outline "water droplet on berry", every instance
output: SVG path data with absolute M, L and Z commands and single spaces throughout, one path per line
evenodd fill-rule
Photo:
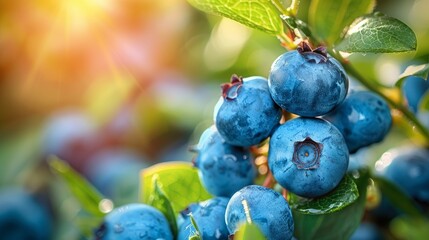
M 116 233 L 120 233 L 124 231 L 124 228 L 119 224 L 115 224 L 114 227 L 114 232 Z
M 223 160 L 226 161 L 233 161 L 233 162 L 237 161 L 237 159 L 234 155 L 228 154 L 227 154 L 223 156 Z
M 146 237 L 146 233 L 140 233 L 139 236 L 140 239 L 144 239 Z

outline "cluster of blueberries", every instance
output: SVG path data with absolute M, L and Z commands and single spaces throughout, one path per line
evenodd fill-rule
M 255 154 L 250 149 L 269 143 L 268 158 L 269 171 L 267 178 L 272 177 L 281 187 L 304 198 L 315 198 L 323 196 L 333 190 L 345 175 L 349 161 L 349 154 L 383 139 L 389 130 L 392 122 L 389 107 L 383 99 L 369 91 L 348 91 L 348 79 L 343 67 L 322 48 L 311 49 L 304 41 L 297 50 L 286 52 L 273 63 L 268 80 L 259 76 L 244 78 L 233 75 L 230 82 L 221 85 L 222 94 L 214 110 L 214 125 L 205 130 L 195 148 L 197 155 L 194 160 L 203 186 L 215 197 L 205 201 L 189 205 L 179 216 L 178 240 L 188 239 L 198 232 L 204 240 L 227 239 L 235 233 L 246 222 L 257 225 L 267 239 L 292 239 L 294 234 L 294 224 L 291 210 L 286 199 L 278 192 L 267 186 L 254 185 L 258 174 L 255 165 Z M 115 182 L 120 176 L 96 175 L 122 168 L 123 152 L 101 151 L 105 146 L 94 145 L 90 132 L 91 126 L 84 119 L 72 113 L 73 117 L 55 118 L 52 131 L 47 130 L 46 137 L 51 144 L 46 151 L 68 160 L 69 154 L 83 153 L 82 159 L 96 159 L 89 161 L 71 162 L 72 166 L 85 174 L 108 198 L 116 194 L 102 189 L 106 182 Z M 119 207 L 107 214 L 103 222 L 95 232 L 95 239 L 175 239 L 164 214 L 147 204 L 134 203 Z M 98 151 L 81 151 L 84 146 Z M 191 222 L 190 214 L 198 227 L 198 231 Z M 143 163 L 127 156 L 130 162 Z M 134 169 L 140 169 L 139 164 L 132 165 Z M 89 139 L 84 144 L 80 144 L 82 139 Z M 19 228 L 19 222 L 10 222 Z M 71 137 L 73 141 L 60 140 Z M 0 214 L 11 214 L 0 210 Z M 297 117 L 289 117 L 288 112 Z M 62 142 L 70 142 L 65 147 Z M 70 149 L 70 153 L 66 151 L 60 149 Z M 81 166 L 80 162 L 88 163 Z
M 384 153 L 380 159 L 375 164 L 376 174 L 380 175 L 394 184 L 406 195 L 415 201 L 416 205 L 424 212 L 429 209 L 429 149 L 420 146 L 412 145 L 407 145 L 391 149 Z M 416 76 L 409 76 L 404 79 L 401 90 L 407 107 L 410 111 L 414 113 L 425 127 L 429 128 L 429 113 L 419 106 L 423 104 L 423 99 L 429 95 L 429 80 Z M 375 218 L 385 222 L 391 220 L 400 214 L 399 210 L 393 207 L 392 203 L 386 197 L 382 196 L 380 205 L 371 212 Z
M 427 216 L 429 213 L 429 149 L 424 147 L 409 144 L 387 150 L 375 164 L 375 173 L 394 184 L 404 194 L 409 197 L 420 211 Z M 380 203 L 374 208 L 367 213 L 371 218 L 361 224 L 351 238 L 351 240 L 368 239 L 380 240 L 384 239 L 381 231 L 378 225 L 384 225 L 395 218 L 403 214 L 400 209 L 396 208 L 389 198 L 382 194 Z M 425 127 L 429 128 L 429 113 L 419 106 L 423 104 L 423 99 L 429 95 L 429 81 L 418 76 L 410 76 L 405 78 L 401 87 L 402 95 L 409 110 L 414 113 Z
M 381 141 L 390 129 L 392 122 L 389 107 L 383 99 L 374 93 L 366 91 L 359 91 L 348 93 L 348 79 L 342 66 L 322 48 L 313 50 L 304 42 L 297 50 L 286 52 L 273 63 L 268 80 L 262 77 L 253 77 L 243 78 L 233 75 L 230 82 L 222 85 L 222 95 L 214 109 L 214 125 L 204 131 L 196 147 L 197 155 L 194 162 L 204 187 L 215 197 L 199 203 L 192 204 L 180 214 L 178 240 L 188 239 L 196 234 L 197 230 L 191 222 L 192 215 L 203 240 L 225 239 L 234 234 L 246 222 L 256 224 L 267 239 L 277 240 L 292 239 L 294 234 L 294 224 L 291 210 L 286 199 L 278 192 L 270 188 L 254 184 L 257 173 L 251 148 L 265 144 L 269 138 L 268 164 L 271 174 L 280 186 L 297 195 L 307 198 L 316 198 L 326 195 L 337 186 L 347 171 L 350 154 L 365 146 Z M 136 223 L 132 215 L 156 211 L 152 208 L 141 204 L 124 206 L 115 210 L 107 216 L 105 221 L 98 231 L 98 239 L 111 239 L 125 233 L 124 227 L 132 228 L 124 236 L 144 236 L 158 232 L 157 238 L 172 239 L 172 235 L 168 228 L 166 219 L 160 214 L 152 220 L 161 223 L 155 226 L 148 221 Z M 299 116 L 289 119 L 282 118 L 284 111 Z M 147 224 L 146 228 L 134 229 L 135 224 Z M 137 208 L 137 212 L 130 211 Z
M 321 197 L 334 189 L 343 178 L 347 170 L 350 154 L 362 148 L 382 140 L 388 132 L 392 123 L 389 106 L 380 96 L 368 91 L 352 91 L 348 94 L 348 80 L 344 69 L 335 59 L 326 54 L 325 49 L 321 48 L 313 50 L 304 42 L 297 50 L 288 52 L 282 55 L 273 63 L 268 80 L 262 77 L 241 78 L 233 75 L 230 83 L 222 84 L 222 96 L 215 107 L 214 114 L 215 125 L 206 130 L 202 135 L 198 144 L 198 154 L 195 160 L 203 184 L 208 191 L 218 197 L 231 197 L 225 209 L 225 223 L 228 230 L 225 235 L 234 234 L 243 223 L 251 222 L 257 225 L 268 239 L 289 239 L 293 237 L 294 225 L 291 211 L 285 198 L 277 192 L 263 186 L 252 185 L 256 174 L 250 147 L 264 144 L 269 137 L 268 166 L 276 182 L 289 191 L 302 197 L 311 198 Z M 294 114 L 299 116 L 282 123 L 282 111 Z M 217 239 L 213 231 L 203 231 L 203 239 Z M 186 230 L 186 236 L 190 236 L 194 230 L 185 223 L 185 227 L 181 227 L 181 233 Z M 224 229 L 221 222 L 218 229 Z

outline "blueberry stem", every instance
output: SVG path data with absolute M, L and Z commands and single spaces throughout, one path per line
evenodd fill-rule
M 277 37 L 280 41 L 282 46 L 289 50 L 295 49 L 296 47 L 296 46 L 291 37 L 284 33 L 280 33 L 282 34 L 278 34 Z
M 288 200 L 288 193 L 287 189 L 283 188 L 282 190 L 282 194 L 285 199 Z
M 274 186 L 274 179 L 272 174 L 271 171 L 268 171 L 268 172 L 264 181 L 262 185 L 263 186 L 269 188 L 273 188 Z
M 375 92 L 383 98 L 394 108 L 400 111 L 415 127 L 426 139 L 426 144 L 429 144 L 429 131 L 421 123 L 412 112 L 409 111 L 406 107 L 390 98 L 377 86 L 369 81 L 365 78 L 358 72 L 356 70 L 350 63 L 350 62 L 345 59 L 339 54 L 329 49 L 329 53 L 341 62 L 347 73 L 352 76 L 367 88 L 371 91 Z
M 292 0 L 291 5 L 286 9 L 282 3 L 278 0 L 271 0 L 272 5 L 274 5 L 281 14 L 288 16 L 296 16 L 298 9 L 300 1 L 301 0 Z

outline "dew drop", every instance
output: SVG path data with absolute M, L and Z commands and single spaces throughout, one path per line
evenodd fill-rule
M 116 233 L 120 233 L 124 231 L 124 228 L 119 224 L 115 224 L 114 227 L 114 232 Z
M 139 236 L 140 239 L 144 239 L 146 237 L 146 233 L 140 233 Z
M 226 161 L 231 161 L 236 162 L 237 160 L 237 159 L 234 155 L 230 154 L 227 154 L 223 156 L 223 160 Z

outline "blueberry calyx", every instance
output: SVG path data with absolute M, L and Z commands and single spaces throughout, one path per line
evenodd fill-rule
M 294 152 L 292 161 L 296 166 L 299 169 L 306 169 L 304 170 L 316 169 L 319 167 L 320 161 L 320 156 L 323 148 L 323 144 L 315 142 L 309 136 L 302 141 L 298 141 L 294 143 Z
M 191 210 L 190 207 L 186 207 L 184 210 L 180 211 L 180 215 L 185 218 L 185 217 L 190 216 L 188 215 L 193 212 Z
M 325 46 L 320 46 L 315 49 L 312 49 L 310 45 L 307 42 L 303 41 L 299 44 L 299 45 L 297 49 L 298 52 L 309 61 L 313 61 L 317 63 L 324 62 L 326 62 L 328 59 L 327 50 Z
M 234 73 L 231 77 L 230 83 L 227 83 L 221 84 L 222 94 L 223 98 L 227 100 L 233 100 L 237 98 L 238 94 L 238 89 L 242 86 L 243 82 L 243 78 L 242 77 L 235 74 Z
M 95 233 L 96 240 L 99 240 L 103 238 L 106 233 L 107 229 L 106 228 L 106 224 L 104 223 L 103 222 L 97 230 L 96 228 L 94 235 Z

